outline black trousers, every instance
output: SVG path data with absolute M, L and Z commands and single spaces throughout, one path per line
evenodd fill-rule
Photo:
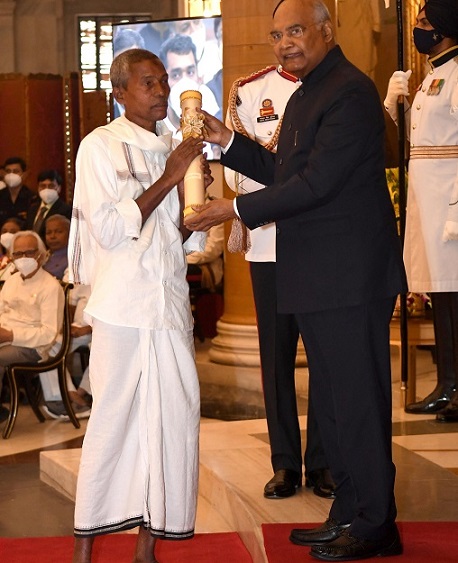
M 271 452 L 272 467 L 275 471 L 279 469 L 290 469 L 302 474 L 302 455 L 300 429 L 298 418 L 295 382 L 295 364 L 299 335 L 299 329 L 294 315 L 281 314 L 277 313 L 276 289 L 276 264 L 272 262 L 249 262 L 256 310 L 259 340 L 264 397 Z M 305 467 L 307 472 L 328 467 L 311 401 L 309 396 L 306 450 L 304 456 Z
M 390 362 L 389 325 L 394 305 L 394 297 L 363 305 L 296 315 L 297 320 L 307 353 L 311 383 L 310 388 L 325 452 L 336 487 L 336 498 L 331 507 L 330 516 L 342 523 L 351 523 L 350 532 L 357 537 L 368 539 L 380 539 L 393 527 L 396 514 L 394 494 L 395 469 L 391 453 L 391 371 Z
M 440 292 L 438 293 L 431 293 L 431 297 L 435 337 L 437 365 L 437 385 L 444 388 L 450 388 L 458 385 L 458 292 Z

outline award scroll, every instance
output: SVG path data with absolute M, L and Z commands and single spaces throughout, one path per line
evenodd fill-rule
M 204 125 L 203 120 L 203 116 L 195 111 L 201 108 L 202 100 L 202 96 L 199 91 L 191 90 L 186 90 L 180 94 L 180 104 L 182 113 L 181 120 L 181 127 L 183 140 L 191 136 L 197 138 L 203 135 L 203 131 Z M 203 170 L 201 168 L 201 157 L 199 154 L 191 163 L 184 177 L 184 215 L 185 217 L 193 213 L 192 205 L 202 205 L 205 201 L 205 191 Z

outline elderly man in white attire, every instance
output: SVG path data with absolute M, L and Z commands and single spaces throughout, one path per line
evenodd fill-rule
M 140 526 L 134 561 L 154 562 L 155 540 L 191 538 L 194 532 L 198 471 L 199 387 L 195 364 L 192 319 L 186 275 L 185 252 L 204 249 L 204 233 L 191 234 L 183 224 L 183 177 L 190 163 L 203 149 L 203 140 L 190 138 L 181 143 L 175 142 L 162 122 L 166 115 L 169 90 L 167 73 L 158 57 L 147 50 L 133 49 L 116 56 L 110 74 L 115 99 L 124 105 L 126 113 L 106 126 L 99 127 L 82 140 L 77 157 L 75 195 L 69 247 L 70 281 L 91 285 L 91 294 L 84 314 L 93 326 L 90 371 L 93 405 L 83 446 L 76 494 L 74 563 L 90 563 L 94 536 Z M 212 181 L 208 165 L 202 159 L 206 186 Z

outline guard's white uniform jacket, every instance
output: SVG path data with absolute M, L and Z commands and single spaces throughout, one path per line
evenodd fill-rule
M 458 205 L 449 205 L 458 199 L 458 108 L 453 107 L 452 96 L 458 102 L 458 46 L 430 60 L 433 67 L 419 87 L 410 111 L 410 131 L 411 151 L 409 167 L 408 196 L 404 257 L 410 292 L 458 292 L 458 240 L 442 240 L 446 220 L 458 221 Z
M 248 136 L 271 150 L 276 151 L 280 123 L 287 103 L 290 97 L 301 83 L 296 77 L 282 70 L 281 66 L 270 66 L 246 78 L 238 79 L 234 84 L 231 91 L 226 119 L 227 126 Z M 275 245 L 276 233 L 275 222 L 250 231 L 251 248 L 245 255 L 247 261 L 260 262 L 276 262 Z M 249 193 L 264 188 L 265 186 L 239 174 L 239 194 Z M 231 189 L 236 191 L 236 172 L 226 167 L 224 171 L 226 181 Z

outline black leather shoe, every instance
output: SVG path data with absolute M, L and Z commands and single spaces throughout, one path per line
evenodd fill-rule
M 322 545 L 333 541 L 339 537 L 342 532 L 350 526 L 350 524 L 339 524 L 333 518 L 328 518 L 324 524 L 319 527 L 310 529 L 294 529 L 292 530 L 289 538 L 292 543 L 305 546 Z
M 436 420 L 440 422 L 458 422 L 458 404 L 453 403 L 449 403 L 448 406 L 436 415 Z
M 286 498 L 295 494 L 297 488 L 301 486 L 301 475 L 293 470 L 287 469 L 281 469 L 276 471 L 271 480 L 265 485 L 264 492 L 264 497 L 270 499 Z
M 401 555 L 403 551 L 402 545 L 397 528 L 380 540 L 368 540 L 356 538 L 346 531 L 342 532 L 338 538 L 331 542 L 324 545 L 314 545 L 309 554 L 318 559 L 326 561 L 344 561 L 364 559 L 372 557 L 380 557 Z
M 450 401 L 452 395 L 456 389 L 455 387 L 451 387 L 444 388 L 443 386 L 439 386 L 432 390 L 434 391 L 421 401 L 409 404 L 405 408 L 405 412 L 412 414 L 425 414 L 436 413 L 445 408 Z
M 323 498 L 334 499 L 335 497 L 335 485 L 331 476 L 329 469 L 325 468 L 315 470 L 307 473 L 306 480 L 306 487 L 311 488 L 313 487 L 314 494 Z

